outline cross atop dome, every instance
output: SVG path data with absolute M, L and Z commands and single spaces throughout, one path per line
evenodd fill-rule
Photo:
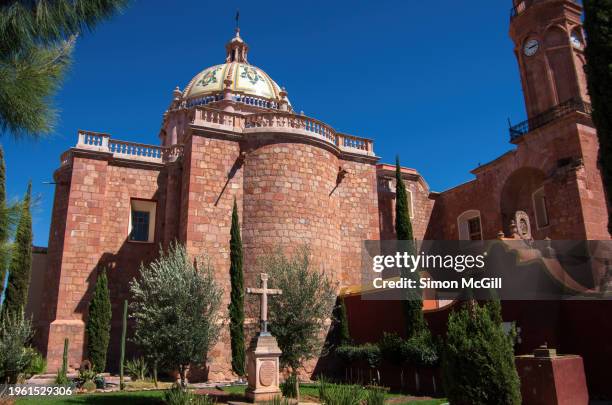
M 248 64 L 247 55 L 249 49 L 247 44 L 243 40 L 240 36 L 239 17 L 239 11 L 237 11 L 236 16 L 236 22 L 235 35 L 226 45 L 226 63 L 235 62 L 244 63 Z

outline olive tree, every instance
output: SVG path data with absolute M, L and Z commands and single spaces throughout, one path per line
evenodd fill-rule
M 313 268 L 310 258 L 310 250 L 306 247 L 300 247 L 296 254 L 288 257 L 280 250 L 263 258 L 260 263 L 262 270 L 270 274 L 269 278 L 272 288 L 282 289 L 282 295 L 274 296 L 270 301 L 270 326 L 271 332 L 276 338 L 282 353 L 280 360 L 282 366 L 290 368 L 296 382 L 296 392 L 299 400 L 299 382 L 297 375 L 304 362 L 320 354 L 324 347 L 324 334 L 326 326 L 326 322 L 331 316 L 336 298 L 336 286 L 324 273 Z
M 215 283 L 211 263 L 203 257 L 190 258 L 184 246 L 178 243 L 172 243 L 167 252 L 161 251 L 158 259 L 146 266 L 141 266 L 140 279 L 134 279 L 130 284 L 132 296 L 131 315 L 135 322 L 134 340 L 149 359 L 153 361 L 155 367 L 160 364 L 178 369 L 182 387 L 186 384 L 186 371 L 190 365 L 202 365 L 206 360 L 208 352 L 218 338 L 220 327 L 220 309 L 222 290 Z

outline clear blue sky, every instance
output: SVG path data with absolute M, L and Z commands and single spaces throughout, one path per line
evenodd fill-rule
M 481 1 L 311 1 L 305 2 L 257 1 L 136 0 L 126 12 L 78 39 L 74 65 L 56 100 L 62 116 L 56 132 L 41 142 L 15 141 L 4 135 L 0 140 L 6 151 L 8 196 L 16 198 L 24 192 L 29 178 L 40 201 L 34 212 L 35 245 L 47 246 L 54 187 L 42 183 L 51 180 L 61 153 L 76 143 L 77 128 L 110 133 L 114 138 L 156 144 L 162 116 L 177 85 L 183 88 L 194 75 L 205 67 L 224 62 L 224 45 L 233 35 L 235 9 L 240 8 L 242 35 L 250 47 L 249 61 L 262 68 L 287 90 L 295 109 L 324 121 L 341 131 L 375 139 L 375 151 L 383 162 L 393 162 L 396 154 L 400 154 L 403 165 L 415 168 L 424 176 L 433 191 L 441 191 L 471 179 L 471 169 L 496 157 L 512 147 L 508 142 L 507 117 L 516 122 L 524 119 L 524 108 L 518 70 L 508 33 L 510 0 Z

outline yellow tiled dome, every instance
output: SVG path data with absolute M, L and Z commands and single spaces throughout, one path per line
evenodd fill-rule
M 207 68 L 195 76 L 189 84 L 183 93 L 184 98 L 189 99 L 196 98 L 218 94 L 222 92 L 224 87 L 224 81 L 228 79 L 232 81 L 231 88 L 233 93 L 239 94 L 272 100 L 278 100 L 281 89 L 264 71 L 247 63 L 232 62 L 214 66 Z
M 223 99 L 227 79 L 231 81 L 230 89 L 234 100 L 266 108 L 276 108 L 282 98 L 281 89 L 264 71 L 248 62 L 247 56 L 249 48 L 240 36 L 240 31 L 237 27 L 235 36 L 226 44 L 226 58 L 225 63 L 207 68 L 195 76 L 183 91 L 182 96 L 188 105 L 199 105 Z

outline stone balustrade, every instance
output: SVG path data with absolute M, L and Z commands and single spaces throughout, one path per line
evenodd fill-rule
M 244 126 L 245 115 L 215 109 L 202 107 L 195 107 L 195 115 L 192 122 L 196 125 L 230 130 L 235 131 L 240 131 Z
M 310 136 L 331 144 L 346 152 L 374 156 L 372 140 L 351 135 L 339 133 L 330 126 L 316 119 L 288 112 L 265 112 L 246 115 L 203 107 L 196 107 L 193 124 L 202 127 L 208 127 L 246 133 L 268 132 L 291 133 L 306 136 Z
M 155 161 L 162 160 L 163 152 L 161 147 L 143 144 L 129 142 L 109 139 L 108 146 L 109 151 L 116 157 L 125 158 L 142 158 L 145 160 L 151 160 Z
M 203 107 L 196 107 L 192 122 L 196 126 L 240 133 L 277 132 L 317 138 L 319 140 L 333 145 L 343 152 L 363 155 L 374 156 L 373 140 L 336 132 L 331 126 L 313 118 L 288 112 L 265 112 L 246 115 Z M 157 163 L 163 163 L 175 161 L 183 155 L 183 145 L 176 145 L 165 147 L 111 139 L 110 134 L 79 130 L 76 149 L 89 150 L 110 153 L 117 158 Z M 71 150 L 61 155 L 61 165 L 68 163 Z
M 78 141 L 75 147 L 77 149 L 89 150 L 101 152 L 112 153 L 114 157 L 118 158 L 148 162 L 159 163 L 171 162 L 176 160 L 182 155 L 183 149 L 182 145 L 174 145 L 170 147 L 165 147 L 111 139 L 110 134 L 79 130 L 78 135 Z M 68 163 L 71 151 L 68 151 L 61 155 L 61 165 Z

